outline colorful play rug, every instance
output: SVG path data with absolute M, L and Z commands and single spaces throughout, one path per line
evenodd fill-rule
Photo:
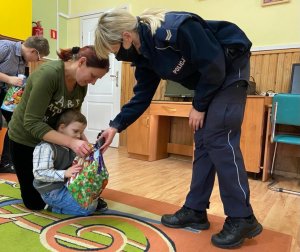
M 164 227 L 160 223 L 160 218 L 163 213 L 171 213 L 177 210 L 177 206 L 172 205 L 112 190 L 105 189 L 103 196 L 108 203 L 110 209 L 103 214 L 97 214 L 85 217 L 78 217 L 54 214 L 45 210 L 33 212 L 25 208 L 20 199 L 20 191 L 17 183 L 8 180 L 0 179 L 0 243 L 1 251 L 35 252 L 52 251 L 64 252 L 69 251 L 109 251 L 114 252 L 118 251 L 137 252 L 147 251 L 152 252 L 196 252 L 225 251 L 212 246 L 210 240 L 211 235 L 221 229 L 224 219 L 216 216 L 208 216 L 212 227 L 207 231 L 200 232 L 190 229 L 173 229 Z M 260 236 L 250 240 L 246 240 L 245 245 L 237 251 L 282 252 L 289 252 L 291 243 L 291 236 L 268 230 L 264 230 Z

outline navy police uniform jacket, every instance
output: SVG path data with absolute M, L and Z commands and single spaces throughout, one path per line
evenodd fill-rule
M 193 106 L 197 111 L 206 112 L 210 102 L 218 91 L 227 87 L 240 80 L 249 81 L 249 62 L 251 43 L 244 33 L 239 27 L 232 23 L 224 21 L 206 21 L 195 14 L 184 12 L 167 12 L 164 20 L 153 36 L 148 26 L 141 21 L 138 26 L 138 31 L 141 43 L 140 51 L 141 55 L 132 63 L 136 66 L 135 75 L 137 82 L 134 88 L 134 96 L 127 104 L 122 107 L 121 111 L 114 120 L 110 122 L 110 126 L 116 128 L 119 132 L 125 129 L 137 119 L 149 106 L 161 79 L 169 79 L 180 83 L 187 88 L 195 90 L 195 95 L 193 99 Z

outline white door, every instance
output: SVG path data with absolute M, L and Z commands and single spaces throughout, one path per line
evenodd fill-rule
M 98 80 L 94 86 L 89 85 L 87 94 L 82 107 L 82 112 L 87 118 L 88 124 L 85 133 L 88 139 L 91 143 L 95 142 L 98 132 L 107 128 L 110 120 L 112 120 L 120 111 L 120 104 L 121 62 L 116 60 L 112 53 L 110 56 L 110 66 L 109 73 L 105 75 L 102 79 Z M 98 20 L 98 16 L 93 15 L 81 19 L 81 46 L 94 44 L 94 33 Z M 116 135 L 110 147 L 118 147 L 119 143 L 119 134 Z

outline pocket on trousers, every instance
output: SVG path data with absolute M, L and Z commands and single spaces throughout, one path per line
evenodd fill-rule
M 228 129 L 239 129 L 241 126 L 243 121 L 244 109 L 245 106 L 242 104 L 227 104 L 225 113 L 224 122 L 224 127 Z
M 225 103 L 212 103 L 209 107 L 205 120 L 205 129 L 208 130 L 208 131 L 218 129 L 216 130 L 223 129 L 224 129 L 225 125 L 225 119 L 227 107 L 227 104 Z

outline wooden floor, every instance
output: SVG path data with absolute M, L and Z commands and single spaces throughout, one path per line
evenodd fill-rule
M 165 202 L 181 206 L 183 205 L 190 185 L 192 162 L 173 158 L 169 158 L 152 162 L 142 161 L 130 158 L 129 159 L 125 148 L 110 148 L 105 152 L 104 157 L 107 167 L 110 173 L 108 188 Z M 268 183 L 249 177 L 249 181 L 251 192 L 251 203 L 257 218 L 262 225 L 266 228 L 288 234 L 293 237 L 293 242 L 291 252 L 300 252 L 300 196 L 275 192 L 267 189 Z M 210 208 L 207 213 L 219 216 L 224 216 L 222 203 L 219 196 L 218 185 L 217 180 L 212 194 Z M 288 181 L 287 186 L 294 190 L 300 190 L 300 179 Z M 284 186 L 284 178 L 280 183 Z

